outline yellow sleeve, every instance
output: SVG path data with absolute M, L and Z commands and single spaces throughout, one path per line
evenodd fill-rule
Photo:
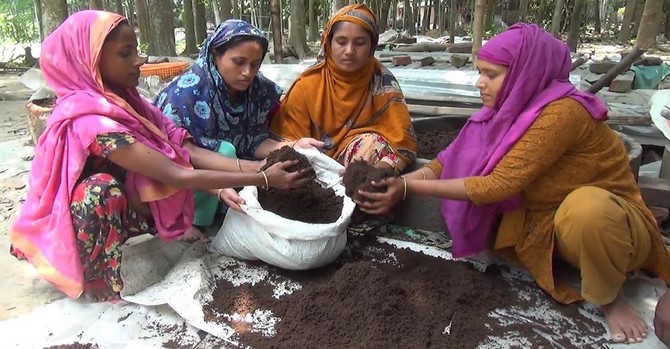
M 579 138 L 586 130 L 589 124 L 583 115 L 591 119 L 587 111 L 577 102 L 571 99 L 563 99 L 552 103 L 543 109 L 540 115 L 525 133 L 500 161 L 489 175 L 465 178 L 465 184 L 467 195 L 475 204 L 480 205 L 503 201 L 520 193 L 539 176 L 549 170 L 554 164 Z
M 443 166 L 439 160 L 440 159 L 435 158 L 430 162 L 425 165 L 425 167 L 429 168 L 437 177 L 439 179 L 441 175 L 443 170 Z
M 281 103 L 279 110 L 272 120 L 270 127 L 270 132 L 281 139 L 289 141 L 294 141 L 303 137 L 307 137 L 311 136 L 311 117 L 306 103 L 308 99 L 304 93 L 301 84 L 301 80 L 298 80 L 294 85 Z

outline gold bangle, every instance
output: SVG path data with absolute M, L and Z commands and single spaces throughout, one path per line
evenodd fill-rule
M 269 184 L 268 179 L 264 171 L 262 169 L 260 172 L 263 176 L 265 182 L 265 186 L 264 189 L 269 189 Z
M 239 157 L 238 159 L 237 157 L 236 162 L 240 173 L 242 173 L 243 172 L 240 161 Z
M 401 177 L 403 180 L 404 187 L 403 192 L 403 202 L 406 198 L 407 192 L 407 182 L 405 177 Z
M 422 174 L 423 178 L 423 180 L 427 180 L 425 179 L 427 178 L 425 172 L 421 169 L 417 170 Z
M 224 202 L 221 199 L 221 194 L 224 189 L 219 189 L 217 193 L 217 200 L 220 202 Z

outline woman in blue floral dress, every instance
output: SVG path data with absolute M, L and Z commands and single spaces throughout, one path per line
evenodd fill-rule
M 219 164 L 221 170 L 245 172 L 257 172 L 262 165 L 262 161 L 252 161 L 263 159 L 272 151 L 286 145 L 305 148 L 312 147 L 322 147 L 323 143 L 311 138 L 301 139 L 294 143 L 278 142 L 269 138 L 268 126 L 270 120 L 278 109 L 282 89 L 258 71 L 268 50 L 268 41 L 259 29 L 244 21 L 233 19 L 221 23 L 205 42 L 195 63 L 188 71 L 175 79 L 158 94 L 154 104 L 178 125 L 187 129 L 198 146 L 226 155 L 230 161 L 211 159 Z M 217 206 L 216 197 L 199 191 L 195 196 L 196 209 L 194 221 L 195 226 L 208 226 L 212 224 Z

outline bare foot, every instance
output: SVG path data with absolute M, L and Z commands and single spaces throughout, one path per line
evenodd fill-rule
M 183 235 L 178 238 L 177 237 L 177 241 L 190 242 L 195 242 L 199 241 L 208 242 L 210 241 L 208 237 L 203 234 L 199 229 L 194 226 L 191 226 Z
M 631 307 L 628 301 L 619 294 L 615 300 L 609 304 L 601 306 L 604 315 L 609 327 L 611 338 L 615 343 L 640 343 L 647 336 L 648 328 L 646 323 L 635 309 Z
M 83 296 L 88 300 L 92 302 L 99 302 L 110 301 L 120 299 L 119 293 L 113 291 L 110 287 L 104 280 L 95 280 L 97 281 L 87 282 L 84 287 L 84 291 Z

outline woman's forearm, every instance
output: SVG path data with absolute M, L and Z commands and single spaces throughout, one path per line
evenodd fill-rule
M 258 159 L 266 159 L 270 152 L 281 148 L 286 145 L 290 146 L 295 142 L 279 142 L 274 140 L 270 138 L 267 138 L 259 145 L 254 153 L 254 157 Z

